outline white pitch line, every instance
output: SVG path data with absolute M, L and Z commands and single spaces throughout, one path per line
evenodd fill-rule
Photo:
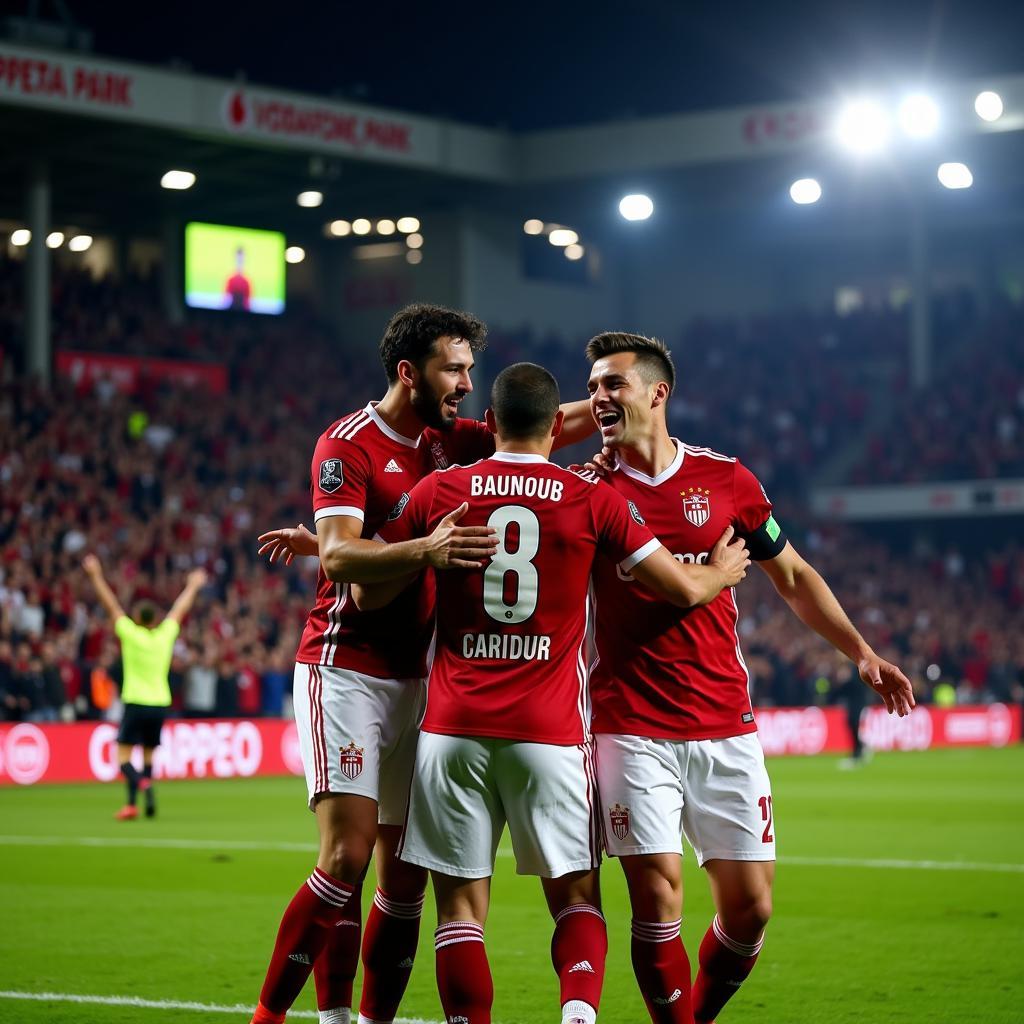
M 16 846 L 105 847 L 201 850 L 228 850 L 266 852 L 316 852 L 316 843 L 310 843 L 201 839 L 151 838 L 139 836 L 109 837 L 0 835 L 0 845 Z M 1024 864 L 1013 863 L 895 859 L 866 859 L 835 857 L 780 856 L 778 860 L 781 865 L 910 870 L 956 871 L 1002 873 L 1024 873 Z M 507 849 L 498 849 L 498 856 L 511 857 L 514 853 Z
M 127 996 L 106 996 L 66 993 L 42 992 L 38 993 L 7 990 L 0 990 L 0 999 L 6 999 L 45 1002 L 66 1002 L 80 1004 L 119 1006 L 163 1010 L 179 1010 L 193 1012 L 251 1015 L 254 1011 L 254 1007 L 244 1004 L 227 1005 L 209 1004 L 191 1001 L 153 1000 Z M 288 1015 L 289 1019 L 296 1018 L 318 1019 L 318 1011 L 300 1010 L 291 1010 Z M 439 1024 L 441 1023 L 418 1018 L 395 1018 L 395 1024 Z

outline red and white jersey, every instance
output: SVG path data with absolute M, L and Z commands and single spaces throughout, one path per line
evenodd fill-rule
M 749 679 L 737 635 L 738 611 L 734 590 L 726 589 L 707 605 L 684 611 L 662 600 L 606 558 L 598 558 L 594 572 L 597 659 L 592 670 L 591 687 L 594 710 L 593 732 L 630 734 L 655 739 L 717 739 L 756 731 L 748 690 Z M 780 552 L 786 541 L 772 515 L 772 506 L 758 480 L 735 459 L 676 441 L 677 455 L 672 464 L 656 477 L 650 477 L 620 460 L 609 480 L 610 485 L 636 507 L 654 534 L 681 563 L 702 564 L 728 524 L 747 539 L 753 559 L 769 559 Z
M 459 418 L 451 431 L 427 429 L 417 438 L 407 438 L 392 430 L 377 413 L 374 403 L 335 422 L 318 438 L 311 465 L 311 485 L 314 519 L 343 515 L 362 520 L 362 538 L 373 538 L 401 496 L 423 477 L 437 469 L 486 457 L 494 450 L 494 437 L 481 422 Z M 432 632 L 433 588 L 428 574 L 383 610 L 360 613 L 351 601 L 348 584 L 330 582 L 321 567 L 318 574 L 316 603 L 309 614 L 296 656 L 297 662 L 346 668 L 379 678 L 398 679 L 424 676 L 426 668 L 426 652 Z
M 419 483 L 380 534 L 389 543 L 429 534 L 443 516 L 467 500 L 470 507 L 458 525 L 491 525 L 498 533 L 498 551 L 484 569 L 436 572 L 437 597 L 436 644 L 429 677 L 427 710 L 421 728 L 428 732 L 563 745 L 577 745 L 589 736 L 590 717 L 586 649 L 589 615 L 588 591 L 592 566 L 599 549 L 623 574 L 660 547 L 649 530 L 631 513 L 626 502 L 607 485 L 575 475 L 536 455 L 500 452 L 474 465 L 437 473 Z

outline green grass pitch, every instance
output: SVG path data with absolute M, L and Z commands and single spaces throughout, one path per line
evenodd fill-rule
M 772 765 L 780 858 L 773 920 L 758 968 L 720 1018 L 720 1024 L 782 1024 L 920 1022 L 1003 1024 L 1024 1021 L 1024 747 L 882 755 L 856 772 L 840 772 L 835 758 L 774 760 Z M 300 779 L 164 783 L 159 786 L 160 817 L 119 824 L 110 817 L 122 797 L 119 785 L 0 790 L 0 1021 L 90 1024 L 247 1021 L 247 1016 L 198 1008 L 149 1008 L 16 999 L 15 992 L 130 997 L 222 1007 L 255 1002 L 282 908 L 311 867 L 315 830 Z M 507 854 L 498 860 L 487 939 L 496 988 L 494 1019 L 502 1024 L 558 1019 L 556 983 L 547 957 L 550 927 L 535 879 L 516 877 Z M 629 965 L 629 915 L 619 867 L 611 860 L 603 866 L 610 949 L 601 1020 L 620 1022 L 647 1021 Z M 434 986 L 430 935 L 434 924 L 429 899 L 418 960 L 401 1013 L 407 1018 L 442 1020 Z M 711 913 L 706 882 L 691 860 L 686 865 L 684 936 L 692 960 Z M 315 1007 L 311 982 L 295 1007 L 308 1012 Z

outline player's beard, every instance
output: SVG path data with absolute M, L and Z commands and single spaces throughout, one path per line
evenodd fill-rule
M 447 413 L 442 403 L 450 396 L 439 395 L 426 380 L 422 380 L 420 386 L 412 391 L 411 404 L 417 415 L 427 427 L 443 430 L 451 430 L 455 427 L 456 417 Z

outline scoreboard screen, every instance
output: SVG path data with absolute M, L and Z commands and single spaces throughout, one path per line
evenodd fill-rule
M 185 300 L 187 305 L 194 308 L 223 309 L 264 314 L 281 314 L 285 307 L 285 236 L 279 232 L 196 222 L 190 222 L 185 229 Z

